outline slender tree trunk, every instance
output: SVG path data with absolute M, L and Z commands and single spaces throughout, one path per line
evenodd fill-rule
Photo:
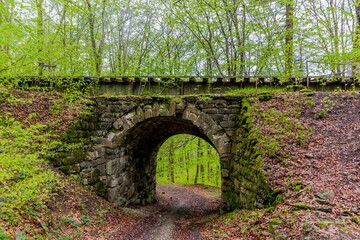
M 358 77 L 360 74 L 360 0 L 356 0 L 357 5 L 355 6 L 356 14 L 356 21 L 355 34 L 353 42 L 353 48 L 355 52 L 355 56 L 353 62 L 352 68 L 353 76 L 354 76 Z
M 201 156 L 201 154 L 200 156 L 201 152 L 200 148 L 201 142 L 200 138 L 198 138 L 197 149 L 197 160 L 196 158 L 197 162 L 196 171 L 195 177 L 194 184 L 197 184 L 198 182 L 198 180 L 200 169 L 199 161 Z
M 196 168 L 196 172 L 194 182 L 194 184 L 197 184 L 198 183 L 199 169 L 199 164 L 197 164 Z
M 190 160 L 189 156 L 189 152 L 187 151 L 185 156 L 186 156 L 185 162 L 186 166 L 187 181 L 188 184 L 190 181 L 189 169 L 188 165 L 188 161 Z
M 95 67 L 96 75 L 99 76 L 101 75 L 103 47 L 105 38 L 105 10 L 106 0 L 103 0 L 102 3 L 103 6 L 101 16 L 101 31 L 102 31 L 101 35 L 101 39 L 98 47 L 97 48 L 96 42 L 94 28 L 95 30 L 95 18 L 90 1 L 91 0 L 86 0 L 88 8 L 89 14 L 89 24 L 90 32 L 91 44 L 93 52 L 95 64 Z
M 174 168 L 174 143 L 175 142 L 171 141 L 169 147 L 169 160 L 170 176 L 170 181 L 173 183 L 175 183 Z
M 38 69 L 39 69 L 38 73 L 39 75 L 43 75 L 43 72 L 44 64 L 42 56 L 41 57 L 43 50 L 43 37 L 44 33 L 43 26 L 43 0 L 37 0 L 36 4 L 37 12 L 37 28 L 38 46 L 38 54 L 39 52 L 38 61 Z
M 200 165 L 200 169 L 201 183 L 203 183 L 204 185 L 205 181 L 205 169 L 203 164 Z
M 293 57 L 294 45 L 293 41 L 294 37 L 294 23 L 293 25 L 294 18 L 294 14 L 293 16 L 294 10 L 294 1 L 292 0 L 287 0 L 286 5 L 286 20 L 285 41 L 285 45 L 286 43 L 285 50 L 285 70 L 286 78 L 290 81 L 293 75 Z
M 207 178 L 209 184 L 211 180 L 211 167 L 209 161 L 207 164 Z

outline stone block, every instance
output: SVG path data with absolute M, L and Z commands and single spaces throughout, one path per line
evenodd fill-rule
M 115 147 L 113 143 L 107 139 L 102 139 L 102 145 L 106 148 L 114 148 Z
M 160 107 L 158 103 L 156 101 L 152 106 L 152 117 L 156 117 L 159 116 L 160 112 Z
M 140 122 L 144 120 L 145 118 L 144 112 L 141 107 L 138 107 L 136 110 L 136 122 Z
M 175 102 L 171 102 L 169 105 L 169 111 L 168 115 L 171 116 L 175 116 L 176 114 L 176 103 Z
M 82 170 L 89 167 L 89 162 L 88 161 L 84 161 L 79 164 L 80 168 L 80 170 Z
M 212 114 L 211 116 L 216 122 L 220 122 L 223 121 L 226 116 L 227 115 L 219 114 Z
M 228 178 L 230 175 L 229 176 L 230 171 L 227 169 L 222 169 L 221 173 L 222 171 L 222 177 Z
M 108 199 L 110 202 L 114 202 L 118 200 L 119 199 L 121 195 L 120 194 L 120 188 L 122 187 L 118 186 L 116 186 L 112 188 L 108 188 L 108 194 L 107 192 Z
M 106 174 L 108 175 L 112 175 L 118 171 L 119 169 L 119 159 L 114 159 L 112 160 L 108 160 L 106 163 Z
M 220 125 L 225 128 L 232 128 L 236 127 L 236 123 L 233 121 L 222 121 L 224 122 L 220 122 Z
M 122 130 L 121 129 L 123 125 L 123 120 L 122 122 L 121 118 L 119 118 L 113 123 L 113 127 L 118 130 Z
M 224 143 L 224 141 L 221 145 L 220 143 L 219 146 L 217 148 L 219 154 L 222 154 L 231 153 L 231 148 L 232 144 L 230 142 Z
M 116 173 L 115 175 L 107 175 L 106 178 L 107 186 L 111 188 L 115 187 L 120 184 L 122 183 L 122 179 L 118 177 L 116 177 Z
M 110 122 L 101 122 L 100 125 L 100 129 L 103 130 L 110 130 L 112 126 L 112 123 Z
M 103 176 L 105 176 L 106 170 L 105 164 L 101 164 L 103 165 L 99 165 L 98 164 L 97 169 L 99 169 L 100 174 L 100 178 Z

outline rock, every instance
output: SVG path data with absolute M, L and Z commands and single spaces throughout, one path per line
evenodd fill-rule
M 331 190 L 325 190 L 318 192 L 316 195 L 320 198 L 325 200 L 334 198 L 335 197 L 335 193 Z
M 351 215 L 349 210 L 346 210 L 341 213 L 339 214 L 342 216 L 350 216 Z
M 294 206 L 295 208 L 305 210 L 311 210 L 315 208 L 313 206 L 297 203 L 295 203 Z
M 119 118 L 113 123 L 113 127 L 118 130 L 122 127 L 123 123 L 121 119 Z
M 351 212 L 357 214 L 358 214 L 358 209 L 355 205 L 350 211 Z
M 269 231 L 272 233 L 276 232 L 274 231 L 284 222 L 281 220 L 279 220 L 275 218 L 271 218 L 269 222 Z
M 358 217 L 354 216 L 351 218 L 351 221 L 355 223 L 360 224 L 360 219 Z
M 314 156 L 313 154 L 312 154 L 305 154 L 305 157 L 310 159 L 315 157 Z
M 323 222 L 318 222 L 317 224 L 320 228 L 325 229 L 329 226 L 336 223 L 332 222 L 333 221 L 321 221 Z
M 331 206 L 335 206 L 336 204 L 326 201 L 322 200 L 315 200 L 315 202 L 319 203 L 319 204 Z
M 330 208 L 320 207 L 316 207 L 315 209 L 322 212 L 327 212 L 328 213 L 332 212 L 332 209 Z

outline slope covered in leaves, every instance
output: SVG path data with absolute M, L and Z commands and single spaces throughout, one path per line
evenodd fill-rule
M 204 227 L 202 235 L 204 239 L 268 239 L 272 238 L 291 239 L 360 239 L 360 223 L 359 219 L 360 201 L 360 180 L 359 176 L 360 166 L 360 112 L 358 107 L 360 103 L 360 94 L 356 92 L 348 93 L 317 93 L 313 96 L 309 97 L 300 96 L 296 93 L 276 93 L 272 99 L 266 102 L 261 102 L 255 97 L 249 99 L 254 117 L 253 122 L 259 141 L 258 146 L 263 152 L 264 170 L 267 174 L 267 179 L 273 189 L 278 189 L 282 191 L 281 203 L 276 206 L 267 209 L 250 211 L 246 210 L 236 211 L 213 221 Z
M 76 179 L 69 178 L 58 172 L 43 159 L 57 143 L 58 135 L 65 131 L 79 113 L 81 102 L 75 103 L 68 102 L 71 96 L 64 96 L 58 93 L 27 92 L 13 90 L 1 87 L 0 92 L 0 239 L 71 239 L 75 237 L 81 239 L 96 239 L 100 236 L 106 236 L 109 232 L 126 230 L 135 221 L 134 217 L 109 204 L 104 200 L 87 191 L 77 183 Z

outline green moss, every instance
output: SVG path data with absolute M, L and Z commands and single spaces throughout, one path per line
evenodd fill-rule
M 275 218 L 271 218 L 269 222 L 269 232 L 273 234 L 278 227 L 282 224 L 283 224 L 283 221 L 281 220 L 279 220 Z
M 83 161 L 86 157 L 87 156 L 87 152 L 83 151 L 85 150 L 80 149 L 77 149 L 73 150 L 73 153 L 74 163 L 79 163 Z
M 305 210 L 311 210 L 314 208 L 312 206 L 304 205 L 306 204 L 295 203 L 294 206 L 295 208 Z
M 303 184 L 300 182 L 292 182 L 291 185 L 291 189 L 297 191 L 299 191 L 304 188 Z
M 357 224 L 360 224 L 360 219 L 358 217 L 354 216 L 352 218 L 351 216 L 351 221 Z
M 66 174 L 68 174 L 79 173 L 80 171 L 80 169 L 78 165 L 76 164 L 72 165 L 69 165 L 61 167 L 59 169 Z
M 239 180 L 241 186 L 249 191 L 249 196 L 245 196 L 247 203 L 243 201 L 237 200 L 236 190 L 229 194 L 234 196 L 233 202 L 238 205 L 232 205 L 232 210 L 236 208 L 246 208 L 251 209 L 256 207 L 259 202 L 267 204 L 269 200 L 269 196 L 271 191 L 264 174 L 262 170 L 262 158 L 257 147 L 258 140 L 254 136 L 252 120 L 252 116 L 250 114 L 251 107 L 247 100 L 248 99 L 243 99 L 241 112 L 238 118 L 238 128 L 240 135 L 239 143 L 236 150 L 236 154 L 238 159 L 238 162 L 241 166 L 240 171 L 238 176 L 234 176 Z
M 308 96 L 313 96 L 315 94 L 312 90 L 308 89 L 303 89 L 299 91 L 303 94 L 301 95 Z
M 321 221 L 323 222 L 318 222 L 317 224 L 320 228 L 325 229 L 330 225 L 335 224 L 334 222 L 328 221 Z
M 282 202 L 283 197 L 282 194 L 284 191 L 280 189 L 274 189 L 269 195 L 269 206 L 273 207 Z
M 92 174 L 91 177 L 88 182 L 91 186 L 92 185 L 96 183 L 100 182 L 100 171 L 99 169 L 95 169 Z
M 271 92 L 262 92 L 258 94 L 258 98 L 260 102 L 263 102 L 271 100 L 272 98 L 273 97 Z
M 95 192 L 96 194 L 105 198 L 107 198 L 107 195 L 108 191 L 106 187 L 106 183 L 105 185 L 104 183 L 100 181 L 98 182 L 94 185 L 95 189 Z

